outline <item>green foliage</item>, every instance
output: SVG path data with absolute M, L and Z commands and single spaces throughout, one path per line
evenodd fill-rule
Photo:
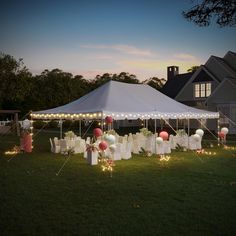
M 152 87 L 157 90 L 161 90 L 161 89 L 165 83 L 166 81 L 166 80 L 162 78 L 160 79 L 156 77 L 151 77 L 153 78 L 150 78 L 144 81 L 143 83 L 148 85 Z
M 44 127 L 45 123 L 45 122 L 41 120 L 37 120 L 33 122 L 33 128 L 36 129 L 42 129 Z
M 55 120 L 51 121 L 50 121 L 47 126 L 49 128 L 58 128 L 58 121 L 53 121 Z
M 192 72 L 192 73 L 196 72 L 199 68 L 201 66 L 193 66 L 186 71 L 188 72 Z
M 66 128 L 67 129 L 72 127 L 73 123 L 74 122 L 70 120 L 66 120 L 64 121 L 63 122 L 63 128 Z

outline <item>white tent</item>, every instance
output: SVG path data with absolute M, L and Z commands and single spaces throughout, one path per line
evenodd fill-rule
M 190 107 L 176 101 L 147 85 L 141 84 L 130 84 L 113 81 L 110 81 L 105 84 L 77 100 L 62 106 L 47 110 L 32 112 L 32 119 L 102 119 L 107 116 L 111 116 L 117 120 L 129 119 L 130 120 L 139 118 L 144 119 L 202 119 L 200 118 L 214 119 L 219 118 L 219 112 L 211 112 Z

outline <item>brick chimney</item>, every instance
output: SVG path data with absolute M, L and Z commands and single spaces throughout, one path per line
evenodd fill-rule
M 175 76 L 179 74 L 179 67 L 177 66 L 171 66 L 167 67 L 167 80 L 173 79 Z

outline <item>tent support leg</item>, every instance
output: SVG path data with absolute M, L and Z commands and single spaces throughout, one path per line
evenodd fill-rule
M 176 130 L 178 130 L 178 119 L 176 119 Z
M 60 139 L 62 139 L 62 119 L 60 119 Z
M 154 127 L 155 131 L 154 129 L 155 135 L 155 141 L 154 139 L 155 145 L 155 155 L 157 152 L 157 145 L 156 140 L 157 136 L 156 129 L 156 120 L 155 118 L 154 123 L 155 129 Z
M 190 119 L 188 119 L 188 150 L 189 148 L 189 143 L 190 129 Z
M 81 118 L 79 121 L 79 135 L 81 138 Z
M 220 146 L 220 139 L 219 135 L 220 129 L 220 122 L 218 117 L 217 122 L 217 145 Z

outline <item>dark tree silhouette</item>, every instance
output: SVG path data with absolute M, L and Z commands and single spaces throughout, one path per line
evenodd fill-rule
M 196 70 L 197 71 L 200 66 L 193 66 L 186 71 L 188 72 L 192 72 L 193 74 Z
M 187 11 L 183 11 L 183 16 L 190 21 L 194 22 L 195 23 L 199 26 L 209 26 L 213 19 L 215 19 L 217 24 L 221 27 L 230 26 L 235 26 L 236 24 L 236 0 L 203 0 L 197 3 L 197 4 Z
M 161 89 L 165 83 L 167 81 L 163 78 L 160 79 L 156 77 L 152 77 L 143 81 L 143 84 L 146 84 L 156 89 L 157 90 L 161 90 Z

